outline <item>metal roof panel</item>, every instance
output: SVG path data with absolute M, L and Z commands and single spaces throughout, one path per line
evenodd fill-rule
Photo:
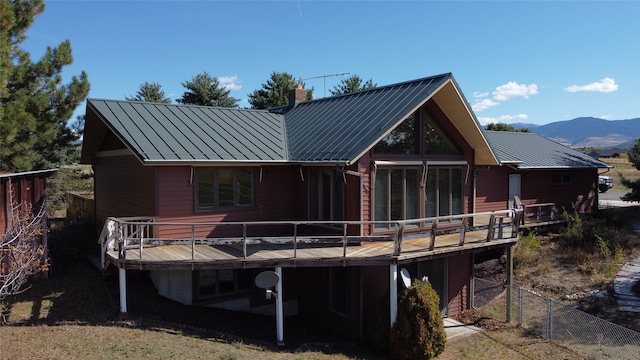
M 587 155 L 534 133 L 495 131 L 484 130 L 485 134 L 499 161 L 503 164 L 513 164 L 520 169 L 567 168 L 608 168 L 610 166 Z
M 287 157 L 284 121 L 283 116 L 262 111 L 253 110 L 125 101 L 88 99 L 87 109 L 95 109 L 115 134 L 143 161 L 181 161 L 198 160 L 221 161 L 285 161 Z

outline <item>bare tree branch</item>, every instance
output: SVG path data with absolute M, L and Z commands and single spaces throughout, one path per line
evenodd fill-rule
M 26 202 L 16 202 L 13 186 L 10 181 L 7 186 L 10 203 L 10 210 L 7 214 L 8 219 L 6 231 L 0 239 L 0 302 L 8 296 L 17 294 L 26 290 L 25 286 L 30 276 L 48 269 L 49 264 L 47 256 L 46 245 L 41 243 L 42 234 L 46 227 L 44 202 L 36 212 L 33 208 L 33 204 Z

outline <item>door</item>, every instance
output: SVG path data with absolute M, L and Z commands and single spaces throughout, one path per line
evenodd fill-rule
M 510 208 L 514 206 L 514 196 L 519 196 L 517 197 L 522 198 L 521 193 L 521 174 L 509 174 L 509 186 L 508 201 L 507 208 Z

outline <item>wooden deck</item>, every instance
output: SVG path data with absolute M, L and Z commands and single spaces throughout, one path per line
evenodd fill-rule
M 531 226 L 537 224 L 557 223 L 560 219 L 549 220 L 538 217 L 522 221 L 522 211 L 505 210 L 498 212 L 458 215 L 455 222 L 451 217 L 421 219 L 394 223 L 398 229 L 393 235 L 375 236 L 357 236 L 334 234 L 330 236 L 307 235 L 303 236 L 239 237 L 216 238 L 164 239 L 144 237 L 140 227 L 147 227 L 146 233 L 153 233 L 152 227 L 164 225 L 145 218 L 109 219 L 116 230 L 109 235 L 106 224 L 101 239 L 103 250 L 103 267 L 110 263 L 120 268 L 146 270 L 155 269 L 258 268 L 279 266 L 286 267 L 359 266 L 399 264 L 500 247 L 510 246 L 518 241 L 519 226 Z M 433 225 L 417 234 L 404 230 L 411 222 L 428 221 Z M 344 222 L 344 227 L 352 225 L 372 225 L 364 222 Z M 248 223 L 248 225 L 265 224 L 269 222 Z M 297 226 L 295 221 L 286 224 Z M 220 226 L 219 223 L 204 225 Z M 514 227 L 514 221 L 521 225 Z M 310 222 L 299 223 L 308 226 Z M 445 222 L 447 226 L 437 225 Z M 474 226 L 465 226 L 470 222 Z M 180 224 L 188 227 L 192 224 Z

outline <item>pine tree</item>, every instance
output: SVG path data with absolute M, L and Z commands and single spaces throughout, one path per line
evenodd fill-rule
M 183 104 L 189 104 L 207 106 L 237 108 L 239 100 L 229 95 L 230 91 L 221 86 L 217 78 L 211 76 L 208 72 L 204 72 L 193 77 L 191 81 L 182 82 L 182 84 L 187 90 L 177 102 Z
M 44 4 L 42 0 L 21 1 L 17 0 L 0 0 L 0 170 L 9 171 L 26 171 L 57 166 L 68 161 L 70 156 L 75 153 L 74 142 L 78 138 L 67 126 L 67 122 L 72 116 L 73 112 L 88 95 L 90 85 L 86 74 L 83 70 L 79 76 L 73 76 L 69 84 L 62 84 L 62 69 L 73 62 L 70 40 L 65 40 L 56 47 L 48 47 L 40 60 L 33 62 L 29 53 L 20 48 L 26 37 L 26 32 L 36 17 L 44 11 Z
M 621 173 L 620 176 L 621 184 L 626 187 L 630 189 L 630 191 L 621 197 L 622 200 L 627 201 L 640 201 L 640 179 L 625 178 Z M 640 139 L 636 139 L 634 144 L 629 150 L 627 154 L 629 160 L 634 167 L 638 170 L 640 170 Z
M 289 103 L 289 92 L 293 89 L 296 84 L 294 77 L 290 74 L 285 72 L 272 72 L 270 78 L 266 83 L 262 85 L 262 89 L 256 90 L 252 93 L 248 95 L 250 104 L 253 109 L 264 109 L 286 105 Z
M 356 92 L 373 88 L 375 88 L 377 85 L 370 79 L 365 82 L 357 75 L 353 75 L 346 79 L 343 79 L 339 85 L 335 86 L 333 90 L 329 90 L 332 96 Z
M 125 97 L 125 100 L 132 101 L 154 102 L 159 103 L 171 103 L 171 99 L 165 96 L 164 90 L 161 90 L 161 85 L 157 83 L 150 83 L 146 81 L 140 85 L 138 90 L 134 96 L 129 97 Z

